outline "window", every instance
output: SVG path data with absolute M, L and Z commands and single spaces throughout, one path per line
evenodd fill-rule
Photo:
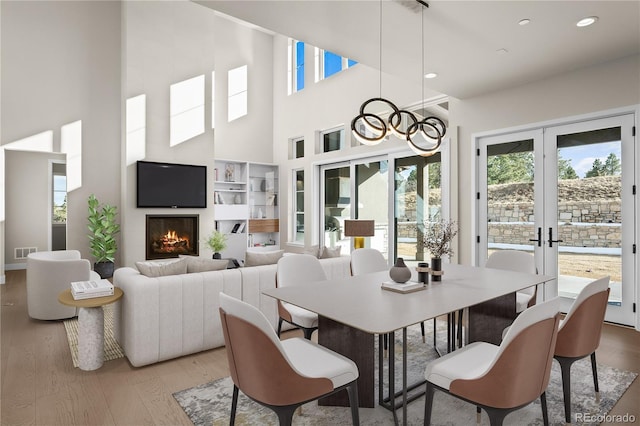
M 145 159 L 146 153 L 146 95 L 143 94 L 126 100 L 126 165 L 134 164 L 136 161 Z
M 291 153 L 290 157 L 291 159 L 302 158 L 304 157 L 304 138 L 300 137 L 302 138 L 294 138 L 290 140 L 291 142 Z
M 304 215 L 304 170 L 293 170 L 294 192 L 294 211 L 295 213 L 293 234 L 294 236 L 294 241 L 304 243 L 304 228 L 305 224 Z
M 57 224 L 63 224 L 67 222 L 67 188 L 66 169 L 65 164 L 55 163 L 54 162 L 52 172 L 53 178 L 52 197 L 53 201 L 52 212 L 52 223 Z
M 215 128 L 215 71 L 212 71 L 211 76 L 211 129 Z
M 230 122 L 247 114 L 247 109 L 248 101 L 247 94 L 248 90 L 247 81 L 247 66 L 246 65 L 233 69 L 228 72 L 228 121 Z
M 304 72 L 305 68 L 304 63 L 305 43 L 293 39 L 289 39 L 288 52 L 288 94 L 290 95 L 303 89 L 305 84 L 304 77 Z
M 320 132 L 320 152 L 324 153 L 339 150 L 343 148 L 344 134 L 344 128 L 339 128 Z
M 351 59 L 343 57 L 332 52 L 322 49 L 316 47 L 314 51 L 315 67 L 315 81 L 317 82 L 327 78 L 341 71 L 351 67 L 358 63 Z
M 204 111 L 205 79 L 204 74 L 196 77 L 176 83 L 170 86 L 170 146 L 175 146 L 204 132 Z

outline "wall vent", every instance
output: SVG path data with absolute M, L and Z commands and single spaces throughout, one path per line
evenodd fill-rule
M 31 253 L 38 252 L 37 247 L 25 247 L 21 248 L 15 248 L 15 254 L 14 258 L 17 259 L 26 259 L 29 254 Z

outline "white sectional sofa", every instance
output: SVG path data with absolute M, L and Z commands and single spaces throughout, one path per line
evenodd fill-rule
M 115 305 L 114 322 L 114 334 L 130 363 L 137 367 L 146 365 L 222 346 L 224 342 L 219 315 L 219 293 L 222 292 L 245 301 L 260 309 L 266 316 L 275 328 L 278 318 L 276 300 L 262 294 L 263 289 L 275 288 L 276 264 L 234 269 L 164 276 L 153 278 L 140 274 L 137 269 L 128 267 L 115 270 L 113 283 L 124 291 L 124 297 Z M 319 259 L 329 279 L 350 275 L 350 256 Z

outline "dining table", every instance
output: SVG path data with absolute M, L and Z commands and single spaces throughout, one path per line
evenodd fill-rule
M 382 336 L 387 335 L 391 341 L 396 331 L 402 331 L 402 390 L 396 394 L 393 376 L 395 369 L 392 350 L 387 358 L 390 364 L 387 396 L 383 396 L 382 349 L 379 343 L 378 370 L 378 403 L 393 412 L 394 421 L 398 424 L 397 409 L 402 408 L 402 421 L 406 426 L 407 416 L 407 405 L 410 401 L 408 393 L 423 382 L 410 385 L 407 381 L 407 327 L 442 316 L 452 319 L 452 314 L 464 309 L 469 313 L 464 316 L 467 326 L 465 342 L 500 339 L 504 328 L 510 325 L 515 317 L 515 292 L 553 280 L 551 276 L 448 263 L 443 265 L 442 280 L 425 284 L 422 290 L 403 293 L 382 289 L 382 283 L 390 281 L 388 270 L 384 271 L 320 281 L 302 282 L 298 285 L 263 290 L 263 294 L 317 313 L 319 317 L 318 343 L 353 360 L 358 367 L 359 373 L 358 385 L 359 407 L 375 407 L 375 335 L 382 341 Z M 339 393 L 321 402 L 326 405 L 349 406 L 346 396 Z M 412 280 L 417 279 L 417 273 L 412 269 Z M 481 331 L 474 324 L 478 317 Z M 450 350 L 455 349 L 455 345 L 451 345 Z

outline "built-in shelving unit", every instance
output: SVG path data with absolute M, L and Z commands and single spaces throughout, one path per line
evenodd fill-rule
M 279 248 L 278 165 L 221 160 L 216 160 L 214 171 L 214 195 L 216 228 L 227 235 L 228 246 L 223 252 L 224 256 L 243 260 L 247 249 L 265 250 Z

